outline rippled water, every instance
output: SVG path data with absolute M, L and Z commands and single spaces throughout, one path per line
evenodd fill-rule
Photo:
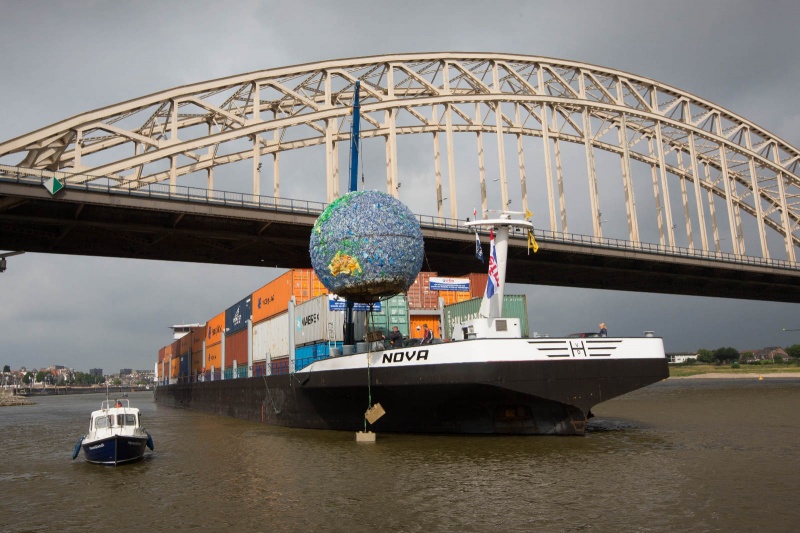
M 34 406 L 0 408 L 0 428 L 4 452 L 0 465 L 0 531 L 103 531 L 140 529 L 159 531 L 443 531 L 795 531 L 798 514 L 795 501 L 800 488 L 796 459 L 800 446 L 800 378 L 772 378 L 761 380 L 672 379 L 598 406 L 586 437 L 486 437 L 379 435 L 376 444 L 356 444 L 353 433 L 279 428 L 155 405 L 149 392 L 130 394 L 131 403 L 142 410 L 145 428 L 153 435 L 156 450 L 139 463 L 115 468 L 98 466 L 71 459 L 72 447 L 88 425 L 89 414 L 104 398 L 94 395 L 40 398 Z

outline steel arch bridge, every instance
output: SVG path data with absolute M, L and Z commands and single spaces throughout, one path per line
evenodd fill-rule
M 413 195 L 436 199 L 436 216 L 462 219 L 473 214 L 471 199 L 486 212 L 490 199 L 525 212 L 537 202 L 537 227 L 567 235 L 582 220 L 593 238 L 604 238 L 604 217 L 625 214 L 625 238 L 632 243 L 656 243 L 669 253 L 672 247 L 715 253 L 725 244 L 735 256 L 750 256 L 796 264 L 800 237 L 800 150 L 731 111 L 666 84 L 613 69 L 572 61 L 522 55 L 483 53 L 430 53 L 391 55 L 335 60 L 266 70 L 178 87 L 79 115 L 0 144 L 0 162 L 29 170 L 66 171 L 68 184 L 98 183 L 129 190 L 166 182 L 173 191 L 186 180 L 201 177 L 207 190 L 226 190 L 226 179 L 214 177 L 223 166 L 244 162 L 252 183 L 252 195 L 262 195 L 262 185 L 271 181 L 273 197 L 281 197 L 281 153 L 319 146 L 325 168 L 307 190 L 325 190 L 325 202 L 340 196 L 339 144 L 350 141 L 349 124 L 355 81 L 361 80 L 364 143 L 383 140 L 386 192 L 399 196 L 403 165 L 397 139 L 408 134 L 429 138 L 432 168 Z M 271 160 L 271 176 L 262 176 L 263 158 Z M 534 158 L 542 165 L 532 173 L 525 164 Z M 473 160 L 467 173 L 456 169 L 467 159 Z M 495 159 L 487 176 L 487 152 Z

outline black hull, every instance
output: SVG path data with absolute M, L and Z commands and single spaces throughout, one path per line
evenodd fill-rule
M 82 447 L 86 461 L 90 463 L 114 466 L 132 462 L 142 459 L 149 437 L 120 436 L 119 435 L 91 442 L 83 442 Z
M 377 432 L 538 435 L 583 435 L 592 406 L 669 377 L 666 359 L 614 359 L 574 361 L 537 361 L 451 364 L 370 369 L 369 380 L 365 369 L 316 372 L 187 384 L 163 385 L 155 389 L 157 403 L 190 408 L 225 416 L 289 427 L 357 431 L 364 430 L 364 416 L 371 395 L 372 402 L 381 404 L 387 413 L 367 429 Z

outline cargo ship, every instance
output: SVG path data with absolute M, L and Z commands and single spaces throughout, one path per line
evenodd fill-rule
M 160 352 L 156 370 L 160 383 L 155 392 L 156 402 L 287 427 L 356 431 L 370 436 L 378 432 L 530 435 L 584 435 L 594 405 L 669 377 L 662 339 L 651 334 L 641 338 L 527 338 L 527 317 L 504 314 L 506 258 L 510 231 L 528 231 L 529 244 L 533 239 L 529 213 L 495 212 L 498 216 L 466 223 L 476 234 L 476 254 L 483 258 L 479 231 L 490 232 L 489 266 L 481 305 L 472 316 L 440 317 L 445 330 L 438 333 L 450 342 L 433 341 L 427 322 L 423 326 L 425 337 L 393 348 L 385 342 L 393 319 L 403 314 L 386 298 L 388 322 L 376 327 L 376 296 L 413 291 L 410 275 L 418 275 L 422 263 L 423 241 L 417 218 L 394 197 L 375 191 L 357 191 L 359 140 L 359 84 L 354 83 L 350 191 L 327 206 L 311 232 L 310 257 L 324 284 L 311 273 L 304 284 L 301 272 L 291 271 L 236 304 Z M 334 288 L 352 302 L 338 302 L 325 294 L 327 288 Z M 434 322 L 435 311 L 421 318 Z M 527 215 L 523 220 L 512 219 L 515 214 Z M 421 337 L 413 327 L 408 336 Z M 354 303 L 365 302 L 359 310 Z
M 287 287 L 298 273 L 290 270 L 275 286 L 262 288 L 215 318 L 204 329 L 202 368 L 197 372 L 182 371 L 162 355 L 160 377 L 172 366 L 172 375 L 156 388 L 155 397 L 159 403 L 287 427 L 356 431 L 455 434 L 551 435 L 584 435 L 594 405 L 669 377 L 662 339 L 649 332 L 638 338 L 599 337 L 587 338 L 526 337 L 527 320 L 503 312 L 506 260 L 509 229 L 530 224 L 501 214 L 500 218 L 475 221 L 472 225 L 491 228 L 489 273 L 480 309 L 473 316 L 442 313 L 449 330 L 427 345 L 413 339 L 401 348 L 388 348 L 383 338 L 392 321 L 384 321 L 385 328 L 369 327 L 374 309 L 357 310 L 358 337 L 364 340 L 353 345 L 341 345 L 342 322 L 329 295 L 320 287 L 309 289 L 308 300 L 298 305 Z M 269 320 L 257 322 L 259 310 L 285 300 L 285 312 Z M 369 423 L 366 414 L 378 406 L 383 415 Z M 228 341 L 209 342 L 226 331 Z M 391 299 L 381 311 L 391 317 Z M 229 340 L 240 334 L 239 348 Z

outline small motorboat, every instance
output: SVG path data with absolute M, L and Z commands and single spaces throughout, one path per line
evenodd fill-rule
M 86 461 L 90 463 L 116 466 L 142 459 L 146 447 L 153 451 L 154 447 L 151 435 L 141 427 L 141 417 L 139 409 L 130 407 L 129 399 L 111 400 L 102 401 L 101 409 L 92 412 L 90 421 L 89 432 L 78 440 L 73 451 L 73 460 L 77 457 L 82 447 Z

